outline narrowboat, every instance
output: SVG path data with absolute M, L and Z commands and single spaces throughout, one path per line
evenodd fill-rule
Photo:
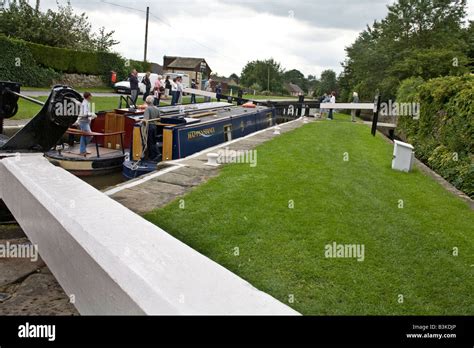
M 161 153 L 161 161 L 169 161 L 184 158 L 203 150 L 250 134 L 275 125 L 276 119 L 275 109 L 264 106 L 237 106 L 227 103 L 219 102 L 198 104 L 176 111 L 176 107 L 168 107 L 160 108 L 160 119 L 155 122 L 157 129 L 157 137 L 156 142 Z M 136 124 L 134 128 L 130 159 L 124 162 L 123 169 L 123 175 L 128 179 L 137 177 L 143 174 L 156 170 L 156 163 L 143 160 L 143 143 L 140 125 Z

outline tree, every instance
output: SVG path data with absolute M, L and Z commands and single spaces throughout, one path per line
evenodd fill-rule
M 264 61 L 259 60 L 248 62 L 242 71 L 240 81 L 244 86 L 249 87 L 257 83 L 259 86 L 263 86 L 263 89 L 272 91 L 273 92 L 283 92 L 283 72 L 280 63 L 275 62 L 272 58 Z
M 362 98 L 372 97 L 378 88 L 384 98 L 394 98 L 401 80 L 414 76 L 418 76 L 425 79 L 452 74 L 461 74 L 465 72 L 468 60 L 466 54 L 468 49 L 466 32 L 463 28 L 463 19 L 466 15 L 466 0 L 453 1 L 449 0 L 400 0 L 392 5 L 388 6 L 388 14 L 383 20 L 367 27 L 350 47 L 346 48 L 347 58 L 342 64 L 345 72 L 341 75 L 340 83 L 347 89 L 357 90 Z
M 336 74 L 333 70 L 327 69 L 329 70 L 324 70 L 321 74 L 320 82 L 319 86 L 320 90 L 319 89 L 319 94 L 330 93 L 337 90 L 337 83 Z
M 115 31 L 107 32 L 105 32 L 105 28 L 101 27 L 98 34 L 94 37 L 94 42 L 95 50 L 102 52 L 106 52 L 110 51 L 110 48 L 120 43 L 120 42 L 113 39 L 113 34 L 114 36 Z
M 99 49 L 102 51 L 107 51 L 119 42 L 112 39 L 114 32 L 105 32 L 104 28 L 100 29 L 98 35 L 91 32 L 91 25 L 85 13 L 79 14 L 75 14 L 72 7 L 69 3 L 65 6 L 58 5 L 55 11 L 50 9 L 45 12 L 39 11 L 39 1 L 36 2 L 36 8 L 32 7 L 26 0 L 20 0 L 11 3 L 8 9 L 0 12 L 0 33 L 10 37 L 16 38 L 35 43 L 56 47 L 67 48 L 90 51 Z
M 292 70 L 286 71 L 283 75 L 283 79 L 285 83 L 292 83 L 297 85 L 307 92 L 308 90 L 308 82 L 305 77 L 303 73 L 302 74 L 299 70 L 293 69 Z

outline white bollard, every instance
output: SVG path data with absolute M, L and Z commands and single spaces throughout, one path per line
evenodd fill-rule
M 215 166 L 219 166 L 219 163 L 218 165 L 217 160 L 219 156 L 219 154 L 215 153 L 207 153 L 208 163 L 207 161 L 206 165 Z

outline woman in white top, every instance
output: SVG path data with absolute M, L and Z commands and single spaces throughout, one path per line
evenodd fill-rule
M 172 100 L 171 105 L 176 105 L 178 101 L 177 98 L 178 85 L 177 84 L 177 78 L 174 78 L 174 79 L 170 81 L 171 85 L 171 90 Z
M 91 105 L 90 105 L 92 98 L 92 94 L 89 92 L 85 92 L 83 96 L 84 99 L 81 105 L 81 109 L 80 113 L 78 117 L 78 122 L 80 129 L 84 132 L 91 132 L 90 124 L 92 119 L 96 118 L 95 114 L 91 112 Z M 87 145 L 91 140 L 93 136 L 81 136 L 80 141 L 80 156 L 87 156 L 87 154 L 92 154 L 89 152 L 87 152 Z

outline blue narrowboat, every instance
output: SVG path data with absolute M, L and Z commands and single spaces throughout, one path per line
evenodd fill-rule
M 157 143 L 161 153 L 161 161 L 169 161 L 184 158 L 206 149 L 250 134 L 275 125 L 276 119 L 276 113 L 274 108 L 254 105 L 250 108 L 245 106 L 237 106 L 227 103 L 204 103 L 197 106 L 191 106 L 187 109 L 165 108 L 160 108 L 161 116 L 155 123 L 157 127 Z M 143 131 L 138 123 L 134 129 L 130 154 L 130 160 L 124 162 L 123 175 L 127 178 L 134 178 L 143 174 L 156 170 L 156 163 L 143 160 Z

